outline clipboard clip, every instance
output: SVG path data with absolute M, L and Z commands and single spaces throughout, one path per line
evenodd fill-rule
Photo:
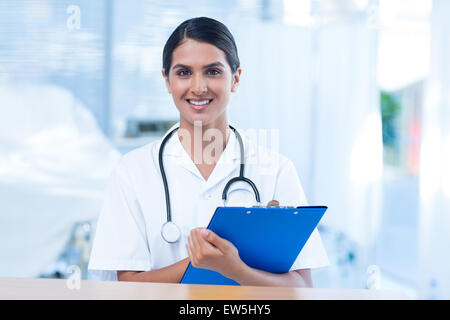
M 259 201 L 257 201 L 257 204 L 251 207 L 256 207 L 254 208 L 259 207 L 257 208 L 263 207 Z M 227 199 L 223 199 L 223 207 L 227 207 Z
M 280 206 L 279 201 L 275 200 L 272 200 L 268 202 L 266 206 L 261 205 L 261 202 L 257 202 L 257 204 L 252 206 L 252 208 L 296 208 L 293 206 Z M 223 207 L 226 207 L 227 205 L 227 199 L 223 200 Z
M 279 201 L 275 200 L 272 200 L 268 202 L 266 206 L 261 206 L 260 204 L 255 206 L 252 207 L 254 208 L 295 208 L 292 206 L 280 206 L 280 205 Z
M 280 206 L 279 201 L 275 200 L 272 200 L 268 202 L 266 206 L 268 208 L 279 208 Z

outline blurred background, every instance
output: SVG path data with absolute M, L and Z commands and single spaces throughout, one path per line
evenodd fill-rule
M 92 238 L 109 174 L 121 154 L 159 138 L 179 117 L 161 76 L 163 46 L 172 30 L 184 20 L 198 16 L 208 16 L 224 22 L 235 36 L 243 70 L 239 91 L 233 95 L 229 108 L 229 121 L 242 129 L 277 129 L 280 135 L 279 151 L 294 161 L 310 204 L 324 204 L 330 207 L 319 227 L 332 266 L 313 271 L 314 286 L 328 288 L 362 288 L 406 291 L 413 299 L 450 299 L 450 293 L 450 115 L 450 0 L 187 0 L 1 0 L 0 5 L 0 276 L 68 278 L 75 274 L 84 279 L 92 279 L 86 270 Z

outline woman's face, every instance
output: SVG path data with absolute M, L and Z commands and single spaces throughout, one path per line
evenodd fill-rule
M 200 121 L 202 126 L 208 126 L 217 127 L 221 122 L 226 121 L 226 107 L 229 101 L 230 93 L 236 90 L 241 72 L 240 68 L 233 74 L 223 51 L 211 44 L 190 39 L 187 39 L 174 50 L 172 57 L 172 64 L 168 72 L 162 71 L 168 90 L 172 95 L 174 102 L 180 113 L 181 118 L 180 121 L 186 121 L 192 125 L 198 125 Z

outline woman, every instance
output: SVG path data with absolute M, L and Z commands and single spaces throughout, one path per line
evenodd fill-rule
M 231 93 L 237 90 L 242 72 L 233 36 L 223 24 L 213 19 L 203 17 L 184 21 L 170 36 L 164 48 L 162 76 L 180 114 L 179 129 L 167 139 L 162 158 L 169 187 L 172 220 L 180 227 L 181 237 L 176 243 L 167 243 L 161 233 L 161 227 L 166 221 L 166 203 L 158 157 L 162 140 L 154 142 L 124 155 L 111 176 L 107 195 L 98 222 L 89 268 L 103 274 L 102 278 L 130 281 L 179 282 L 190 261 L 194 266 L 216 271 L 244 285 L 294 286 L 311 287 L 312 283 L 310 269 L 328 265 L 328 259 L 316 229 L 311 236 L 289 272 L 282 274 L 274 274 L 252 268 L 243 263 L 234 245 L 205 228 L 216 208 L 222 204 L 222 190 L 229 179 L 239 174 L 240 150 L 237 138 L 230 130 L 227 117 L 227 107 Z M 282 205 L 308 205 L 295 169 L 291 161 L 276 153 L 258 149 L 247 136 L 243 136 L 246 166 L 246 174 L 259 188 L 262 204 L 276 198 Z M 228 192 L 231 201 L 240 206 L 255 204 L 253 191 L 246 183 L 237 182 Z M 259 160 L 264 159 L 265 166 Z

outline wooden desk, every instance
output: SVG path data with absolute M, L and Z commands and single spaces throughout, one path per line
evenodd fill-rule
M 373 300 L 382 299 L 390 300 L 395 299 L 411 299 L 404 293 L 400 292 L 376 290 L 299 288 L 264 287 L 242 286 L 220 286 L 150 283 L 124 282 L 106 282 L 82 280 L 79 289 L 69 289 L 67 280 L 51 279 L 11 278 L 0 278 L 0 299 L 6 300 L 25 299 L 48 299 L 67 300 L 86 299 L 90 300 L 99 299 L 120 299 L 181 300 L 185 299 L 190 300 L 300 300 L 331 299 L 335 300 L 352 299 L 364 300 L 369 299 Z

